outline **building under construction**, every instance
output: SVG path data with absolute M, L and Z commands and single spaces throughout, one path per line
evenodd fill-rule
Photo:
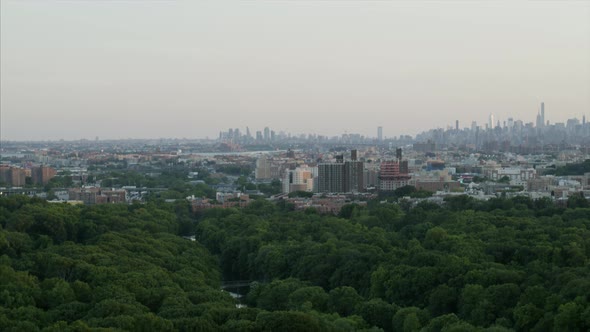
M 408 164 L 407 160 L 403 161 L 402 158 L 402 151 L 399 147 L 396 151 L 397 160 L 383 161 L 380 166 L 379 183 L 379 191 L 393 191 L 397 189 L 405 186 L 409 184 L 410 177 L 408 173 Z

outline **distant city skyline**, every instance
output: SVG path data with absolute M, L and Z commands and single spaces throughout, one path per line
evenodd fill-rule
M 97 136 L 93 137 L 57 138 L 29 139 L 13 139 L 6 137 L 1 137 L 7 141 L 56 141 L 63 140 L 67 141 L 86 140 L 114 140 L 137 139 L 210 139 L 208 140 L 227 139 L 221 135 L 233 132 L 239 133 L 239 136 L 243 137 L 250 136 L 253 140 L 264 141 L 274 141 L 274 136 L 285 135 L 295 137 L 302 136 L 320 136 L 328 138 L 339 137 L 346 135 L 360 135 L 366 139 L 374 139 L 378 141 L 385 139 L 397 139 L 403 136 L 410 136 L 414 138 L 427 133 L 431 131 L 440 129 L 447 130 L 473 130 L 475 125 L 483 131 L 494 128 L 498 126 L 502 128 L 507 127 L 511 127 L 514 123 L 519 122 L 523 125 L 531 125 L 535 128 L 544 127 L 550 125 L 561 124 L 567 126 L 571 120 L 577 120 L 581 124 L 586 124 L 586 116 L 569 118 L 562 121 L 554 121 L 546 120 L 545 115 L 544 102 L 541 102 L 536 117 L 536 121 L 530 121 L 512 117 L 504 119 L 495 118 L 494 114 L 490 113 L 486 121 L 479 122 L 474 120 L 465 123 L 464 125 L 458 120 L 443 126 L 437 126 L 429 128 L 424 128 L 415 133 L 400 133 L 396 135 L 384 135 L 383 126 L 374 127 L 374 133 L 364 133 L 352 130 L 345 130 L 339 133 L 331 134 L 319 132 L 293 132 L 283 128 L 277 128 L 270 126 L 266 126 L 259 128 L 255 128 L 251 131 L 249 126 L 246 123 L 235 127 L 218 128 L 217 135 L 203 137 L 191 136 L 169 136 L 133 137 L 102 137 Z
M 375 137 L 380 126 L 384 137 L 416 134 L 434 128 L 469 128 L 473 120 L 483 128 L 493 114 L 494 122 L 512 119 L 536 124 L 541 102 L 545 102 L 543 121 L 561 122 L 590 115 L 590 2 L 420 2 L 398 1 L 247 2 L 227 3 L 216 1 L 183 2 L 15 1 L 0 1 L 0 140 L 53 140 L 149 138 L 217 138 L 220 131 L 230 128 L 250 129 L 252 136 L 266 127 L 276 131 L 337 136 L 345 132 Z

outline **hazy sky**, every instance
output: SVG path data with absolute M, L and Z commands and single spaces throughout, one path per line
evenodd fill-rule
M 276 130 L 334 135 L 348 131 L 376 137 L 376 126 L 383 126 L 385 137 L 416 133 L 427 129 L 454 125 L 456 118 L 464 128 L 474 120 L 483 125 L 491 112 L 502 121 L 512 117 L 533 123 L 541 100 L 545 102 L 546 119 L 555 122 L 590 114 L 590 1 L 510 1 L 504 2 L 464 1 L 238 1 L 17 1 L 1 0 L 1 14 L 1 139 L 17 140 L 102 138 L 216 137 L 221 129 L 250 127 L 252 132 L 268 126 Z

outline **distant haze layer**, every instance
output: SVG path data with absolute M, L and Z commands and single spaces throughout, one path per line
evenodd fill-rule
M 252 133 L 267 126 L 277 131 L 339 135 L 345 132 L 376 136 L 378 126 L 382 126 L 384 137 L 412 134 L 431 128 L 453 126 L 458 119 L 461 127 L 469 127 L 473 119 L 483 126 L 491 113 L 502 122 L 511 117 L 533 123 L 541 101 L 545 102 L 546 119 L 554 123 L 590 115 L 590 1 L 429 2 L 425 1 L 242 1 L 0 1 L 1 55 L 1 139 L 30 140 L 95 138 L 216 137 L 221 129 L 249 127 Z

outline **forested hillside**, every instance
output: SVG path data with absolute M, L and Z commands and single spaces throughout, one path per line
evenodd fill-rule
M 425 202 L 417 206 L 371 203 L 365 208 L 348 204 L 338 216 L 318 215 L 314 209 L 295 213 L 288 205 L 257 201 L 242 209 L 212 209 L 198 216 L 190 216 L 188 204 L 155 203 L 130 205 L 72 206 L 16 196 L 0 199 L 0 331 L 82 331 L 112 329 L 142 331 L 343 331 L 363 330 L 406 331 L 581 331 L 590 330 L 590 211 L 587 201 L 572 197 L 569 209 L 557 207 L 550 200 L 500 199 L 480 203 L 464 196 L 449 199 L 443 207 Z M 248 308 L 236 308 L 236 301 L 220 288 L 222 280 L 244 280 L 253 282 L 245 299 Z M 196 241 L 184 240 L 180 235 L 196 234 Z
M 50 331 L 63 331 L 67 326 L 75 330 L 86 330 L 90 327 L 108 327 L 140 331 L 169 331 L 207 325 L 200 317 L 211 307 L 233 307 L 233 298 L 219 291 L 220 277 L 215 259 L 201 246 L 175 235 L 179 225 L 175 213 L 150 206 L 107 205 L 92 207 L 82 207 L 56 204 L 16 196 L 0 199 L 0 221 L 2 226 L 0 241 L 0 331 L 32 331 L 43 329 Z
M 387 331 L 471 331 L 481 329 L 492 331 L 584 331 L 590 329 L 590 267 L 590 212 L 587 201 L 580 197 L 572 197 L 568 203 L 576 208 L 559 208 L 549 200 L 532 201 L 526 198 L 501 199 L 479 202 L 464 196 L 448 199 L 444 207 L 428 203 L 403 211 L 398 205 L 373 203 L 366 208 L 350 205 L 344 208 L 339 217 L 321 216 L 312 211 L 286 213 L 269 203 L 259 202 L 241 211 L 212 211 L 204 216 L 197 226 L 197 239 L 219 258 L 225 278 L 257 280 L 247 298 L 250 305 L 267 310 L 296 310 L 308 313 L 323 312 L 361 318 L 370 326 L 376 326 Z

